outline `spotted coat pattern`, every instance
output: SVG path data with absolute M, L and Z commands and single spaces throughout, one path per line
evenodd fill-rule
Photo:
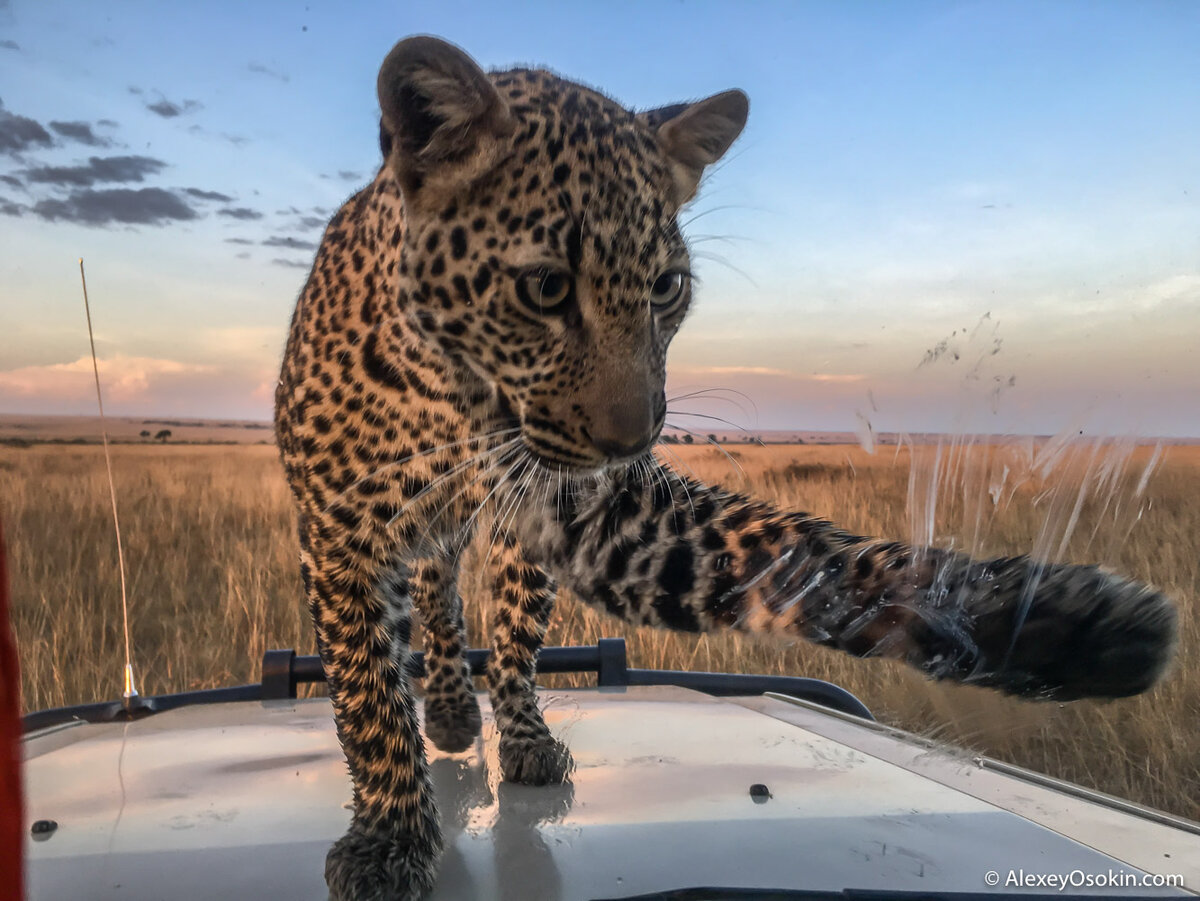
M 1175 639 L 1175 611 L 1157 591 L 1088 566 L 1053 566 L 1041 571 L 1023 557 L 978 562 L 954 553 L 862 538 L 806 513 L 789 512 L 664 471 L 651 452 L 663 424 L 665 354 L 691 300 L 687 250 L 676 219 L 706 167 L 722 155 L 745 123 L 745 97 L 738 92 L 636 115 L 598 93 L 538 69 L 485 74 L 457 48 L 428 37 L 397 44 L 379 74 L 385 163 L 374 181 L 340 208 L 327 229 L 294 316 L 277 393 L 277 437 L 298 509 L 302 575 L 354 790 L 352 827 L 328 853 L 326 875 L 334 898 L 417 898 L 434 882 L 441 840 L 413 694 L 404 673 L 416 610 L 426 631 L 425 735 L 443 750 L 463 750 L 480 732 L 479 710 L 465 663 L 462 607 L 457 588 L 460 553 L 479 527 L 490 523 L 498 605 L 488 677 L 505 779 L 540 785 L 570 778 L 571 754 L 550 734 L 535 703 L 534 673 L 558 582 L 627 621 L 687 631 L 736 629 L 801 637 L 855 654 L 899 657 L 929 674 L 1042 697 L 1119 696 L 1144 690 L 1163 672 Z

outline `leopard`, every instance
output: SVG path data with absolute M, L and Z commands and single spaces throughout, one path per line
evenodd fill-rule
M 680 215 L 748 122 L 749 100 L 739 91 L 633 112 L 597 90 L 534 67 L 486 71 L 456 45 L 422 34 L 396 43 L 378 71 L 381 167 L 331 218 L 294 311 L 276 392 L 276 437 L 298 515 L 299 567 L 354 797 L 348 830 L 326 853 L 325 876 L 333 899 L 418 899 L 433 886 L 443 844 L 424 742 L 449 752 L 465 751 L 481 736 L 482 716 L 468 664 L 460 583 L 463 550 L 477 533 L 487 540 L 496 610 L 486 675 L 503 779 L 533 785 L 570 782 L 571 752 L 544 722 L 535 691 L 537 660 L 560 586 L 625 622 L 691 633 L 728 630 L 813 642 L 857 656 L 898 658 L 927 675 L 1042 700 L 1129 696 L 1149 689 L 1167 671 L 1177 639 L 1177 609 L 1161 591 L 1094 565 L 1046 563 L 1023 555 L 980 560 L 954 550 L 858 536 L 829 520 L 701 482 L 660 462 L 654 451 L 665 426 L 666 351 L 692 305 L 694 281 Z M 416 624 L 424 633 L 423 716 L 410 673 Z

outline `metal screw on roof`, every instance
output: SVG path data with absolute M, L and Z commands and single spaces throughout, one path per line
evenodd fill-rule
M 30 829 L 31 833 L 35 840 L 43 841 L 50 837 L 58 828 L 58 822 L 48 819 L 40 819 L 32 823 Z
M 763 804 L 773 797 L 768 787 L 765 784 L 757 783 L 750 786 L 749 793 L 755 804 Z

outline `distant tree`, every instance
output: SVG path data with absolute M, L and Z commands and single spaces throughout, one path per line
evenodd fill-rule
M 169 429 L 163 429 L 154 434 L 154 439 L 165 443 L 167 439 L 171 437 L 172 433 Z
M 678 439 L 676 436 L 669 434 L 664 434 L 662 437 L 662 442 L 665 444 L 673 444 L 678 443 Z
M 688 444 L 693 444 L 693 436 L 690 434 L 685 434 L 682 439 L 683 443 Z
M 711 433 L 707 435 L 707 439 L 710 443 L 714 444 L 718 444 L 715 434 Z
M 144 439 L 151 437 L 151 432 L 148 430 L 140 430 L 139 436 Z

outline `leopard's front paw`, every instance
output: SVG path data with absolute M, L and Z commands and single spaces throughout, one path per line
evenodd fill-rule
M 472 745 L 481 732 L 481 716 L 478 702 L 474 694 L 464 690 L 461 695 L 445 695 L 427 696 L 424 703 L 424 730 L 426 735 L 439 750 L 454 753 L 464 751 Z
M 569 748 L 548 734 L 538 736 L 508 737 L 502 735 L 499 744 L 499 754 L 503 778 L 507 781 L 538 786 L 565 782 L 575 767 Z
M 368 831 L 352 825 L 350 830 L 332 846 L 326 857 L 325 877 L 332 901 L 417 901 L 426 895 L 435 881 L 441 849 L 441 835 L 435 832 L 431 835 L 411 835 L 388 831 Z

